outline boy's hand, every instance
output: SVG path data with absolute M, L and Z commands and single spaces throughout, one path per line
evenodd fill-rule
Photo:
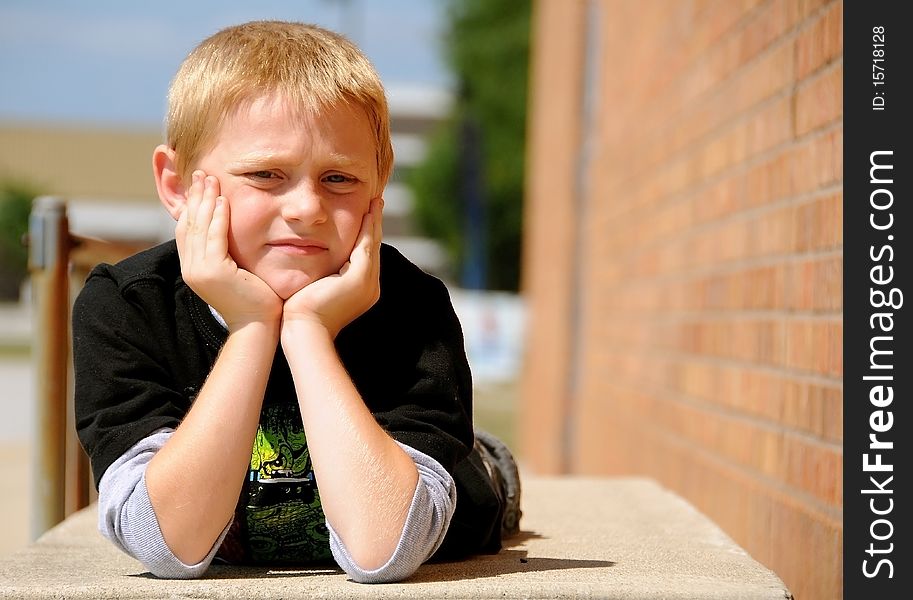
M 283 302 L 265 282 L 251 273 L 238 267 L 228 250 L 228 233 L 230 214 L 228 201 L 221 195 L 218 179 L 195 170 L 184 208 L 177 223 L 175 234 L 183 278 L 193 291 L 223 316 L 230 332 L 250 322 L 279 322 Z
M 291 296 L 284 304 L 282 321 L 284 332 L 290 323 L 303 321 L 321 326 L 334 338 L 345 326 L 372 307 L 380 297 L 380 245 L 382 237 L 382 218 L 383 198 L 377 198 L 371 201 L 369 210 L 364 216 L 360 232 L 350 257 L 337 274 L 333 274 L 313 282 Z

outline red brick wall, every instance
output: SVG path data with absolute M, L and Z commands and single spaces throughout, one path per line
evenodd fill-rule
M 686 497 L 785 581 L 799 599 L 842 596 L 842 2 L 803 0 L 538 0 L 534 13 L 524 288 L 529 305 L 529 340 L 521 393 L 520 455 L 528 471 L 649 475 Z

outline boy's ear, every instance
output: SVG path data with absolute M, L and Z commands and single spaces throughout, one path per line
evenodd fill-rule
M 153 170 L 158 194 L 161 202 L 170 215 L 177 221 L 182 211 L 186 201 L 186 189 L 181 177 L 176 168 L 175 151 L 166 145 L 158 145 L 153 152 Z

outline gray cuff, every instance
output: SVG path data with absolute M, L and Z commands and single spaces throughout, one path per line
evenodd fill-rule
M 195 565 L 186 565 L 175 556 L 164 540 L 148 494 L 145 482 L 145 471 L 149 461 L 171 436 L 174 431 L 169 428 L 164 428 L 156 431 L 133 446 L 107 469 L 99 484 L 98 513 L 98 527 L 103 536 L 110 540 L 123 551 L 139 561 L 155 576 L 165 578 L 189 579 L 201 576 L 207 569 L 227 533 L 231 523 L 226 526 L 206 557 Z
M 335 560 L 351 579 L 360 583 L 383 583 L 400 581 L 409 577 L 436 551 L 443 541 L 456 506 L 456 487 L 450 474 L 434 459 L 415 449 L 400 443 L 401 448 L 410 455 L 417 467 L 419 478 L 399 542 L 392 555 L 385 564 L 376 569 L 368 571 L 358 566 L 329 522 L 326 523 L 330 533 L 330 547 Z

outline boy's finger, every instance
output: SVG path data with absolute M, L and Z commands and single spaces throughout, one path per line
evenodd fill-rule
M 217 178 L 210 176 L 203 178 L 203 192 L 196 211 L 196 221 L 191 230 L 192 239 L 191 240 L 195 257 L 202 259 L 208 256 L 209 231 L 211 227 L 214 208 L 218 191 L 218 187 Z
M 378 198 L 374 206 L 373 225 L 373 238 L 372 271 L 372 277 L 376 278 L 379 277 L 380 265 L 380 248 L 383 236 L 383 211 L 384 202 L 383 198 Z
M 371 215 L 368 211 L 363 217 L 361 227 L 355 245 L 350 256 L 349 262 L 359 267 L 365 262 L 368 255 L 371 243 Z
M 186 231 L 186 210 L 184 210 L 179 217 L 175 230 L 175 239 L 180 262 L 184 265 L 189 258 L 185 249 Z
M 213 211 L 211 224 L 208 233 L 208 250 L 214 257 L 223 258 L 228 256 L 228 232 L 230 220 L 230 211 L 227 200 L 224 196 L 219 195 L 215 200 L 215 205 Z
M 364 214 L 358 236 L 354 247 L 350 255 L 349 260 L 339 271 L 339 275 L 348 275 L 342 279 L 350 282 L 350 285 L 367 277 L 371 271 L 371 260 L 373 240 L 373 220 L 371 211 L 369 210 Z
M 202 185 L 201 181 L 202 171 L 195 171 L 192 175 L 192 181 L 187 191 L 184 210 L 182 214 L 186 214 L 186 226 L 189 231 L 194 227 L 196 220 L 196 215 L 199 205 L 202 193 Z
M 375 203 L 372 201 L 369 209 L 364 216 L 356 247 L 361 249 L 361 253 L 370 260 L 372 256 L 375 245 L 375 234 L 376 218 Z
M 191 183 L 186 192 L 185 203 L 178 220 L 175 230 L 175 237 L 182 266 L 188 267 L 193 259 L 193 253 L 191 247 L 190 239 L 194 225 L 201 192 L 201 171 L 194 171 L 191 176 Z
M 374 238 L 377 245 L 379 248 L 383 235 L 382 231 L 383 221 L 383 212 L 384 202 L 383 198 L 378 198 L 376 202 L 374 229 Z

